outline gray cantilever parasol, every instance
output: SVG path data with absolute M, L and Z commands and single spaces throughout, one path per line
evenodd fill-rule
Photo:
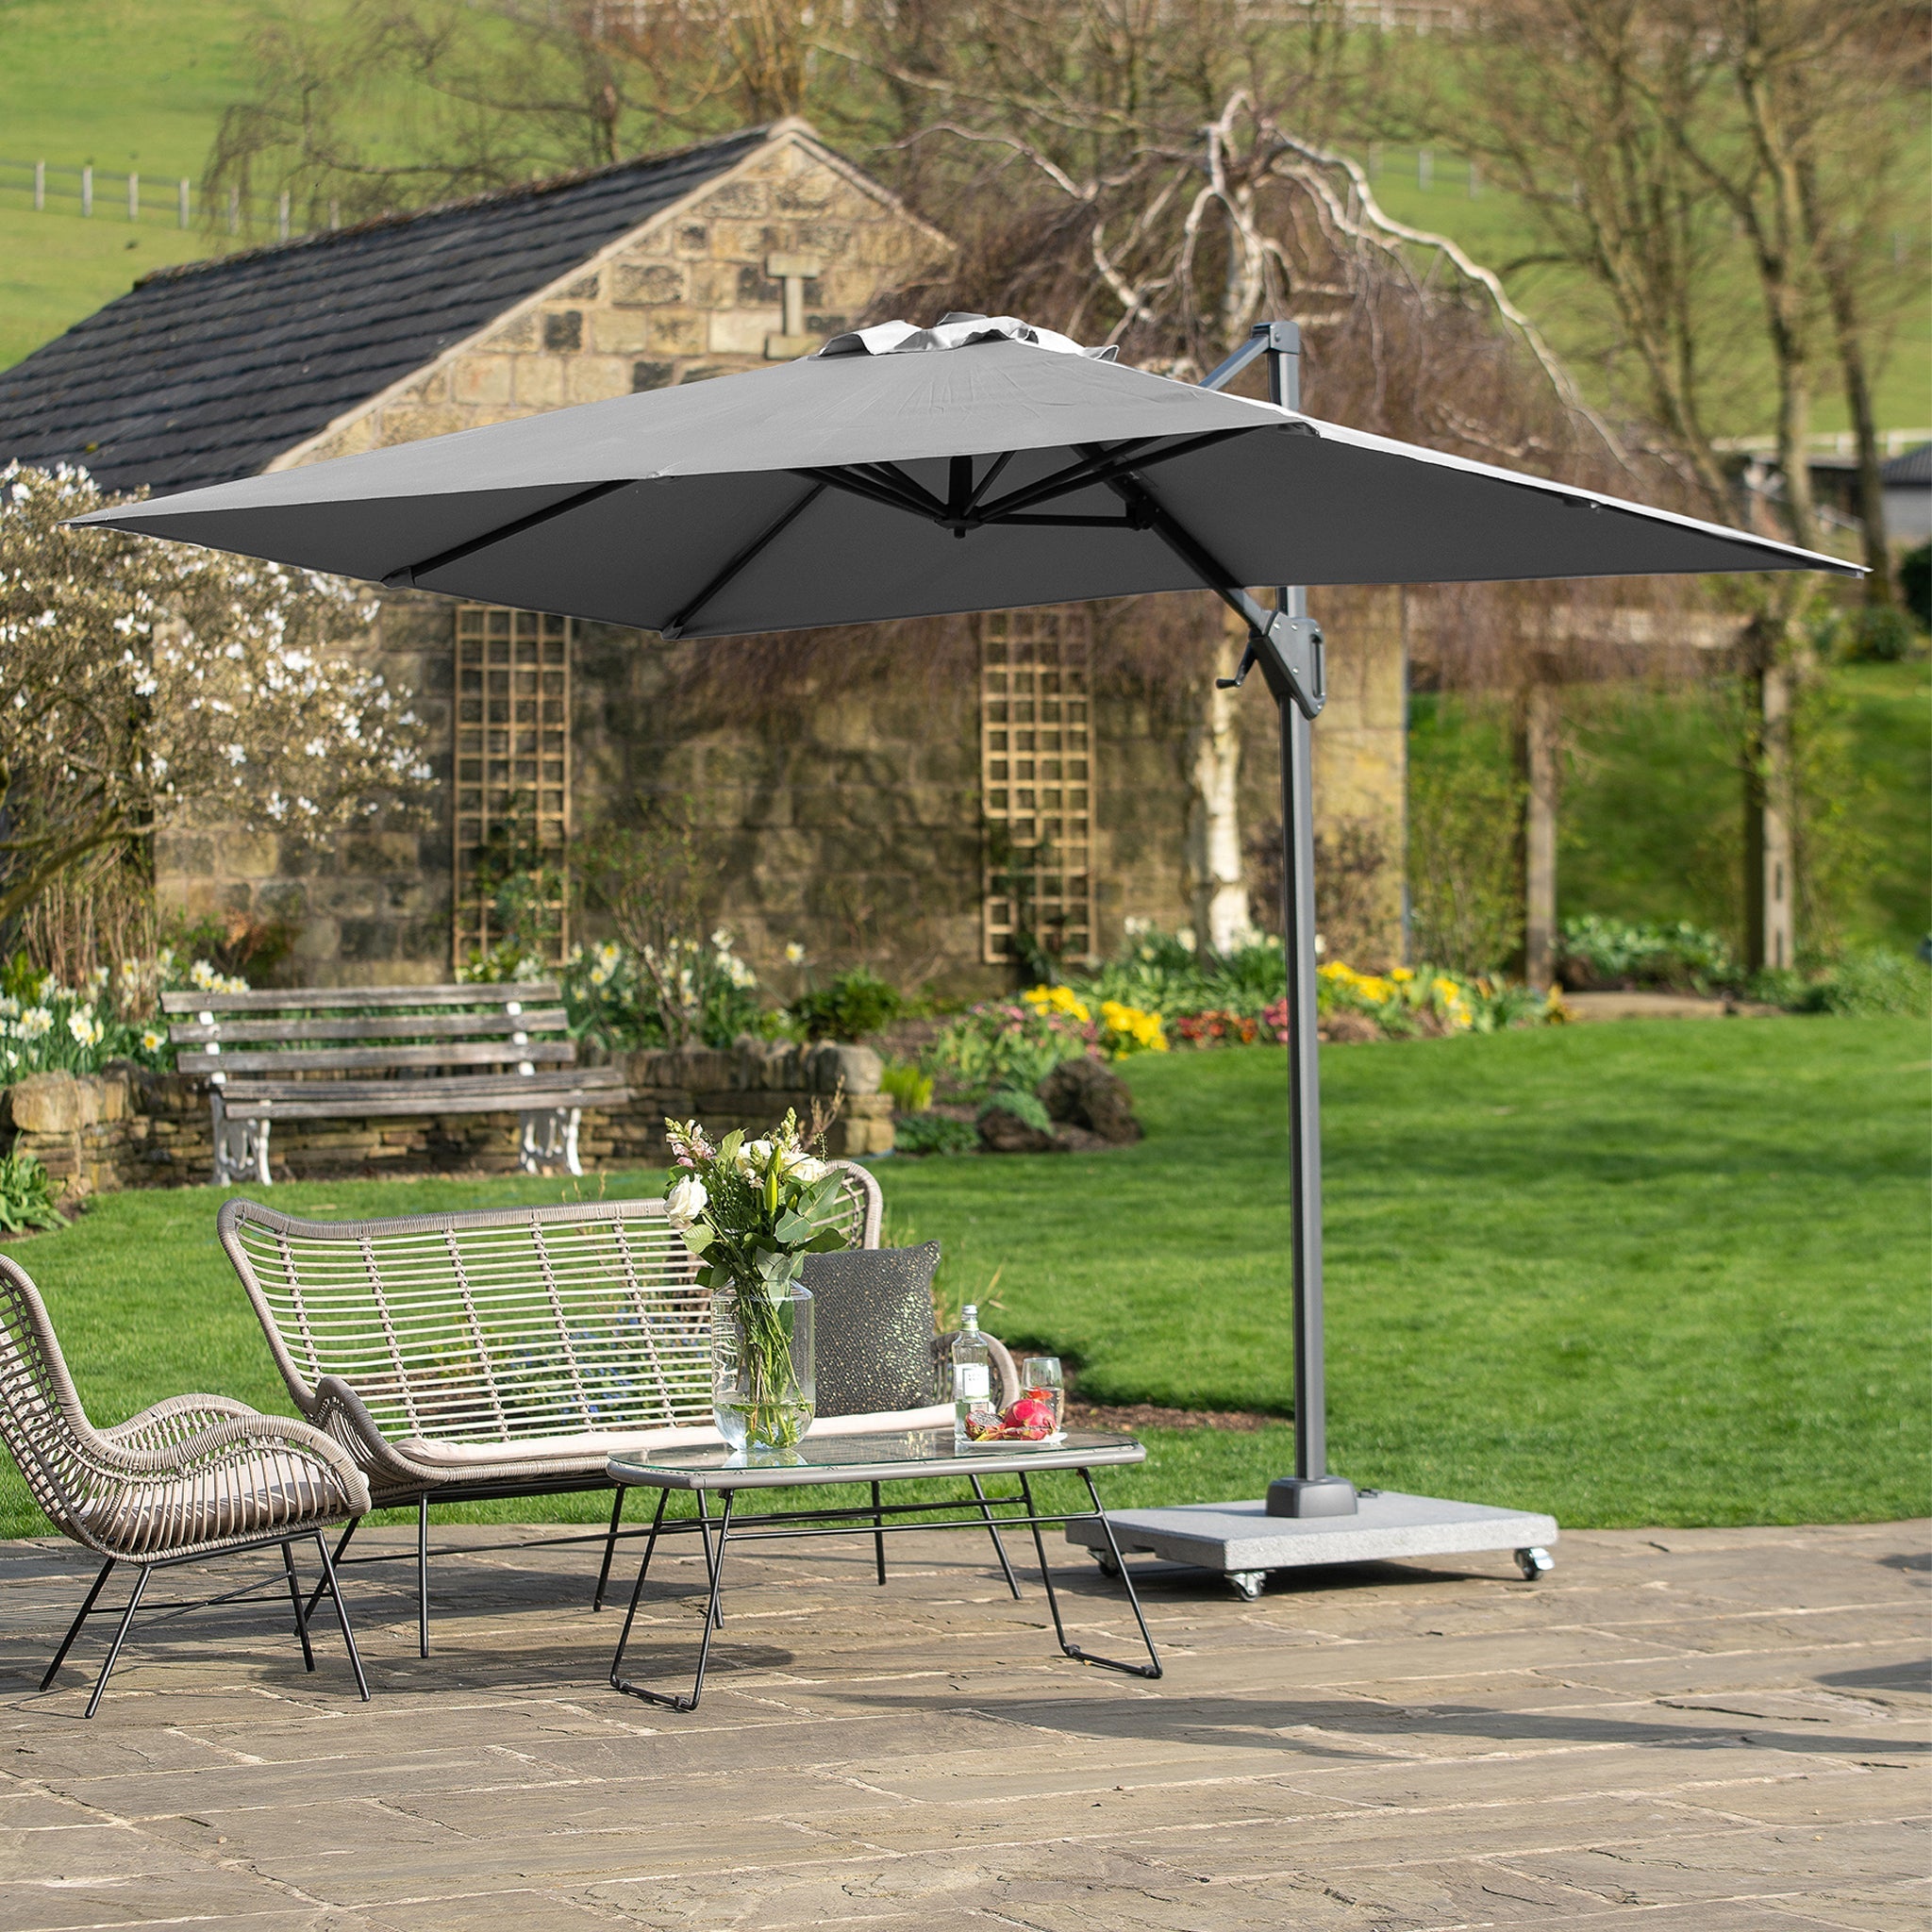
M 1850 568 L 1840 561 L 1740 532 L 1307 418 L 1293 405 L 1299 340 L 1293 324 L 1267 324 L 1199 388 L 1138 371 L 1008 318 L 952 317 L 929 331 L 896 323 L 834 339 L 815 357 L 776 368 L 593 404 L 93 513 L 80 520 L 381 582 L 698 638 L 1208 587 L 1250 623 L 1248 664 L 1258 664 L 1280 708 L 1283 732 L 1285 931 L 1291 1022 L 1297 1474 L 1272 1486 L 1269 1510 L 1291 1517 L 1351 1513 L 1356 1491 L 1324 1467 L 1309 724 L 1324 702 L 1321 640 L 1296 588 L 1266 610 L 1243 587 Z M 1272 402 L 1224 394 L 1222 384 L 1265 354 Z

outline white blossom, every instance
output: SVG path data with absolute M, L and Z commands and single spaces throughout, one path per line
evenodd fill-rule
M 708 1191 L 702 1180 L 694 1174 L 685 1174 L 675 1183 L 666 1195 L 666 1218 L 672 1227 L 681 1232 L 692 1225 L 702 1217 L 708 1201 Z

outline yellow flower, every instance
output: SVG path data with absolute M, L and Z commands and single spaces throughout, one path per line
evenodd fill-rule
M 1102 1019 L 1109 1033 L 1117 1037 L 1113 1046 L 1116 1053 L 1134 1050 L 1124 1045 L 1123 1041 L 1131 1041 L 1134 1046 L 1143 1050 L 1164 1052 L 1169 1046 L 1160 1016 L 1131 1008 L 1120 1002 L 1106 1001 L 1102 1003 Z
M 1085 1004 L 1066 986 L 1051 987 L 1041 985 L 1026 991 L 1022 996 L 1039 1011 L 1063 1014 L 1083 1024 L 1091 1021 L 1091 1012 Z
M 1391 970 L 1387 976 L 1397 985 L 1406 985 L 1414 980 L 1415 974 L 1411 970 L 1405 967 L 1398 967 Z

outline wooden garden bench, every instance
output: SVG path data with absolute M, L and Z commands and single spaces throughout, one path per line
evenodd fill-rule
M 429 1506 L 610 1489 L 609 1457 L 683 1444 L 720 1444 L 711 1408 L 709 1294 L 695 1282 L 696 1263 L 658 1199 L 585 1203 L 353 1223 L 301 1222 L 250 1199 L 229 1198 L 218 1212 L 218 1235 L 244 1286 L 299 1413 L 348 1448 L 368 1482 L 375 1507 L 416 1506 L 419 1640 L 426 1656 Z M 848 1245 L 878 1246 L 882 1207 L 877 1182 L 863 1167 L 841 1162 Z M 929 1427 L 951 1421 L 950 1403 L 919 1409 L 820 1420 L 819 1434 Z M 607 1532 L 598 1602 L 608 1577 L 625 1491 L 620 1488 Z M 1004 1387 L 1018 1389 L 1004 1349 L 996 1354 Z
M 620 1068 L 577 1066 L 558 983 L 297 989 L 223 993 L 191 991 L 161 995 L 180 1070 L 209 1077 L 216 1185 L 247 1178 L 270 1185 L 270 1136 L 275 1122 L 500 1112 L 521 1113 L 520 1163 L 526 1172 L 560 1158 L 573 1175 L 582 1173 L 576 1139 L 584 1108 L 623 1106 L 628 1095 Z

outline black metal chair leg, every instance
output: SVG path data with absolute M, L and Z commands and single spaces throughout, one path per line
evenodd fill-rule
M 286 1574 L 306 1670 L 312 1674 L 316 1668 L 290 1541 L 284 1541 L 280 1546 L 284 1558 Z
M 618 1675 L 617 1667 L 623 1654 L 622 1641 L 609 1681 L 615 1690 L 683 1712 L 695 1710 L 701 1697 L 713 1633 L 720 1621 L 718 1607 L 722 1585 L 723 1563 L 733 1511 L 734 1492 L 724 1490 L 714 1551 L 708 1528 L 704 1533 L 709 1589 L 692 1690 L 686 1696 L 659 1692 Z
M 336 1572 L 325 1540 L 318 1530 L 314 1538 L 322 1562 L 327 1592 L 333 1601 L 362 1702 L 370 1701 L 370 1690 L 341 1592 Z
M 108 1577 L 116 1566 L 116 1559 L 108 1557 L 99 1572 L 81 1607 L 69 1627 L 40 1685 L 40 1690 L 44 1691 L 51 1687 L 61 1664 L 85 1624 Z
M 876 1480 L 870 1485 L 874 1515 L 876 1578 L 878 1586 L 883 1587 L 887 1582 L 885 1546 L 882 1530 L 883 1519 L 881 1511 L 881 1487 Z
M 995 1520 L 992 1515 L 979 1477 L 974 1474 L 970 1479 L 981 1514 L 987 1524 L 1006 1581 L 1013 1599 L 1020 1599 L 1022 1592 L 1007 1553 Z
M 601 1611 L 614 1557 L 614 1550 L 627 1487 L 619 1483 L 616 1490 L 600 1571 L 593 1595 L 592 1611 Z
M 425 1659 L 429 1655 L 428 1624 L 428 1499 L 419 1499 L 417 1560 L 418 1594 L 419 1655 Z
M 356 1517 L 349 1521 L 335 1547 L 333 1560 L 340 1563 L 349 1543 L 359 1525 L 361 1518 Z M 304 1613 L 304 1622 L 312 1622 L 317 1608 L 325 1591 L 325 1580 L 320 1581 L 308 1596 Z
M 143 1566 L 139 1570 L 135 1585 L 124 1611 L 107 1657 L 84 1712 L 85 1718 L 92 1719 L 96 1713 L 109 1675 L 117 1660 L 152 1571 L 150 1566 Z

